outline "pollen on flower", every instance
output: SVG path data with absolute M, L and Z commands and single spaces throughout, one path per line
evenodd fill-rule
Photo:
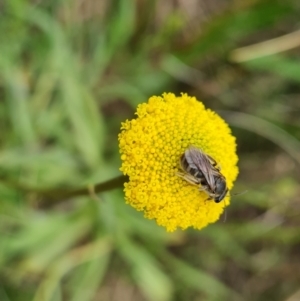
M 119 142 L 122 164 L 120 169 L 124 174 L 129 176 L 129 181 L 124 186 L 126 202 L 138 210 L 144 211 L 145 217 L 156 220 L 158 224 L 165 227 L 169 231 L 173 231 L 178 228 L 185 229 L 189 227 L 200 229 L 218 220 L 225 206 L 208 199 L 208 196 L 205 191 L 199 191 L 199 187 L 192 185 L 177 175 L 180 170 L 179 159 L 188 147 L 192 145 L 198 147 L 215 159 L 222 169 L 222 173 L 225 177 L 228 188 L 231 189 L 238 173 L 235 139 L 225 121 L 211 110 L 205 109 L 204 105 L 195 98 L 184 94 L 178 97 L 171 93 L 166 93 L 161 96 L 152 96 L 147 103 L 140 104 L 137 108 L 136 119 L 122 123 Z M 229 204 L 229 193 L 225 200 L 226 204 Z

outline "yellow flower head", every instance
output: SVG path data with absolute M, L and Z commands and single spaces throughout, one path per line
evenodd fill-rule
M 204 191 L 199 191 L 199 187 L 191 184 L 178 175 L 180 168 L 179 160 L 189 146 L 196 146 L 212 157 L 218 163 L 225 178 L 229 190 L 233 187 L 233 183 L 238 174 L 236 148 L 235 140 L 227 124 L 214 112 L 205 108 L 203 104 L 193 97 L 183 94 L 179 98 L 171 93 L 165 93 L 162 97 L 156 96 L 151 97 L 148 102 L 139 105 L 136 112 L 137 118 L 123 123 L 119 137 L 119 142 L 122 164 L 121 170 L 124 174 L 129 176 L 129 182 L 124 184 L 126 202 L 138 210 L 143 210 L 147 218 L 156 220 L 159 225 L 166 227 L 168 231 L 174 231 L 178 227 L 185 229 L 191 226 L 195 228 L 200 229 L 218 220 L 224 209 L 224 202 L 216 203 L 212 200 L 208 200 L 208 194 Z M 229 193 L 224 200 L 228 205 L 229 199 Z

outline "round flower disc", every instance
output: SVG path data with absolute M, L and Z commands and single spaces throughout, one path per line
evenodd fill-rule
M 218 220 L 224 209 L 225 205 L 229 205 L 229 192 L 222 202 L 216 203 L 210 199 L 206 191 L 201 190 L 200 186 L 193 185 L 178 175 L 181 171 L 179 162 L 186 149 L 193 145 L 213 158 L 221 168 L 221 173 L 225 177 L 228 189 L 232 189 L 234 181 L 238 175 L 236 148 L 235 140 L 227 124 L 214 112 L 205 108 L 203 104 L 193 97 L 183 94 L 179 98 L 171 93 L 165 93 L 162 97 L 156 96 L 151 97 L 148 102 L 139 105 L 136 112 L 137 118 L 123 123 L 119 137 L 119 142 L 122 164 L 121 170 L 124 174 L 129 176 L 129 180 L 124 187 L 126 202 L 138 210 L 144 211 L 145 217 L 156 220 L 158 224 L 165 227 L 169 231 L 174 231 L 178 227 L 185 229 L 191 226 L 195 228 L 200 229 Z

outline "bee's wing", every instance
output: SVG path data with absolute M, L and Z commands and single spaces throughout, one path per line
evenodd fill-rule
M 190 157 L 193 162 L 197 167 L 203 174 L 208 184 L 212 190 L 214 189 L 215 185 L 214 175 L 218 174 L 214 166 L 213 166 L 209 156 L 207 155 L 201 150 L 193 146 L 190 146 L 188 150 L 189 152 Z M 213 162 L 215 162 L 212 158 Z

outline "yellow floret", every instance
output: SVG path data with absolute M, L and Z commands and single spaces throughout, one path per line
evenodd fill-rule
M 119 142 L 122 164 L 121 171 L 130 178 L 124 189 L 126 202 L 138 210 L 143 210 L 147 218 L 156 220 L 159 225 L 166 227 L 167 231 L 175 231 L 178 227 L 185 229 L 191 226 L 195 228 L 200 229 L 218 220 L 224 209 L 223 202 L 217 203 L 208 199 L 208 195 L 197 187 L 189 183 L 176 174 L 180 171 L 179 164 L 179 159 L 188 147 L 193 145 L 199 148 L 216 160 L 222 169 L 222 173 L 226 179 L 227 185 L 230 191 L 238 174 L 236 148 L 235 140 L 227 124 L 215 113 L 209 109 L 205 109 L 204 105 L 195 98 L 184 94 L 178 97 L 171 93 L 165 93 L 162 97 L 156 96 L 151 97 L 148 102 L 139 105 L 136 112 L 137 118 L 123 123 L 119 137 Z M 229 193 L 224 201 L 229 205 Z

